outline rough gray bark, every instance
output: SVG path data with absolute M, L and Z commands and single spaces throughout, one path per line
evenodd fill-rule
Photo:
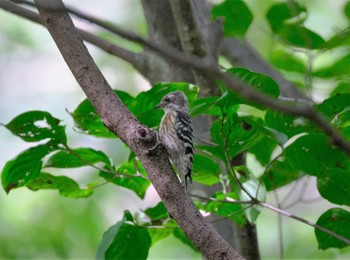
M 201 58 L 214 65 L 217 64 L 216 58 L 210 54 L 207 43 L 203 39 L 202 33 L 197 25 L 196 19 L 194 13 L 192 6 L 191 1 L 187 0 L 169 0 L 172 9 L 177 30 L 181 43 L 182 48 L 186 55 Z M 219 94 L 216 84 L 215 78 L 201 70 L 196 69 L 192 67 L 192 70 L 196 83 L 200 88 L 201 93 L 199 94 L 202 96 L 208 96 L 212 95 Z
M 178 50 L 182 50 L 180 40 L 176 32 L 176 28 L 173 18 L 172 20 L 173 15 L 168 0 L 142 0 L 142 4 L 147 25 L 148 33 L 148 39 L 156 44 L 163 46 L 171 46 Z M 179 66 L 178 63 L 174 63 L 171 59 L 166 59 L 158 54 L 145 48 L 143 52 L 144 58 L 144 62 L 139 70 L 152 84 L 162 81 L 183 81 L 191 83 L 194 83 L 194 79 L 189 66 Z
M 83 90 L 106 126 L 114 133 L 134 151 L 144 166 L 151 181 L 168 210 L 171 215 L 194 245 L 201 251 L 203 255 L 209 259 L 243 259 L 240 255 L 233 250 L 215 230 L 211 225 L 206 222 L 189 197 L 182 191 L 182 187 L 173 171 L 166 154 L 161 146 L 152 153 L 149 152 L 150 148 L 154 147 L 157 141 L 155 132 L 141 125 L 115 94 L 94 62 L 73 24 L 72 20 L 66 12 L 62 1 L 58 0 L 51 2 L 48 10 L 46 0 L 35 0 L 40 14 L 64 59 L 80 86 Z

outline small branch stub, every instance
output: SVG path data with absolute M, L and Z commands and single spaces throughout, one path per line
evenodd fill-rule
M 140 127 L 136 129 L 135 140 L 138 145 L 142 146 L 147 149 L 146 150 L 150 151 L 157 150 L 156 148 L 158 148 L 159 144 L 160 144 L 158 140 L 158 133 L 146 127 L 140 126 L 142 127 Z M 147 154 L 150 155 L 152 154 Z

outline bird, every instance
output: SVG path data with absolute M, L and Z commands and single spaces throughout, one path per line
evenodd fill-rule
M 159 139 L 166 149 L 170 159 L 175 167 L 187 194 L 188 194 L 188 188 L 187 179 L 192 184 L 192 175 L 193 155 L 194 151 L 193 146 L 193 131 L 192 122 L 188 112 L 188 108 L 189 104 L 187 98 L 183 92 L 179 91 L 175 91 L 165 95 L 156 107 L 163 109 L 165 113 L 161 120 L 159 131 Z

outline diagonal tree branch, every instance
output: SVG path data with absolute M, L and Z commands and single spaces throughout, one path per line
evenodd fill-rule
M 203 217 L 196 208 L 191 200 L 183 190 L 172 169 L 166 154 L 161 146 L 155 150 L 155 154 L 150 154 L 149 151 L 157 143 L 156 133 L 141 125 L 115 94 L 92 59 L 73 24 L 72 20 L 64 9 L 63 1 L 57 0 L 54 2 L 60 10 L 46 9 L 47 0 L 35 0 L 40 14 L 57 46 L 72 73 L 92 104 L 106 126 L 133 150 L 143 164 L 154 186 L 169 212 L 185 233 L 193 244 L 201 251 L 203 255 L 209 259 L 242 259 L 217 233 L 214 228 L 205 221 Z M 50 6 L 54 3 L 50 0 Z
M 225 56 L 232 65 L 247 68 L 256 72 L 263 73 L 269 76 L 275 80 L 280 87 L 281 93 L 284 97 L 288 97 L 292 99 L 298 99 L 309 100 L 309 99 L 304 92 L 300 90 L 297 86 L 290 82 L 285 79 L 280 72 L 275 69 L 259 55 L 255 49 L 251 45 L 248 41 L 234 38 L 225 38 L 222 43 L 220 50 L 221 54 Z

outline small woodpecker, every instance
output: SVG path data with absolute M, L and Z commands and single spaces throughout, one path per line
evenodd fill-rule
M 188 193 L 187 184 L 187 178 L 192 183 L 192 174 L 193 155 L 194 151 L 193 146 L 193 132 L 192 123 L 188 111 L 188 101 L 183 92 L 175 91 L 164 96 L 161 101 L 155 108 L 162 108 L 165 112 L 160 124 L 159 135 L 160 140 L 165 147 L 170 157 L 170 159 L 175 166 L 181 180 L 182 185 L 185 186 L 186 193 Z

